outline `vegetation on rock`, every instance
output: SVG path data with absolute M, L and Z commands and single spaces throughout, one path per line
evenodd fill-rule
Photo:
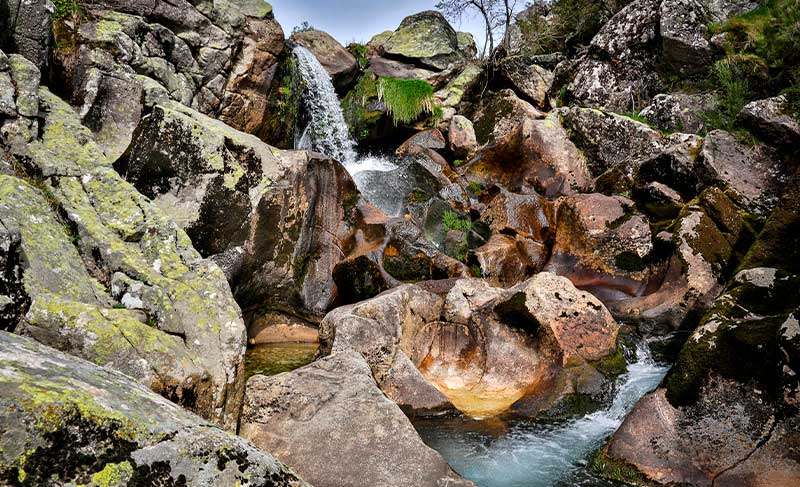
M 759 8 L 739 16 L 733 16 L 723 23 L 712 25 L 710 30 L 715 34 L 726 34 L 725 50 L 728 57 L 738 61 L 746 60 L 745 68 L 749 65 L 750 72 L 739 68 L 740 72 L 732 71 L 733 81 L 728 76 L 723 83 L 718 73 L 714 72 L 723 90 L 723 101 L 728 96 L 725 82 L 739 82 L 761 66 L 766 72 L 766 79 L 762 80 L 764 86 L 774 87 L 786 94 L 791 109 L 796 117 L 800 114 L 800 39 L 800 3 L 795 0 L 770 0 Z M 745 93 L 747 101 L 751 101 L 756 94 Z
M 383 101 L 392 117 L 395 125 L 415 123 L 423 114 L 430 114 L 436 118 L 441 114 L 436 109 L 433 87 L 427 81 L 412 79 L 401 79 L 386 77 L 382 77 L 378 80 L 377 89 L 379 99 Z

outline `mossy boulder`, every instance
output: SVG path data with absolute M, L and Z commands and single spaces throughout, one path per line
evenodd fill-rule
M 40 138 L 25 146 L 12 147 L 20 170 L 29 182 L 10 176 L 2 176 L 2 219 L 6 230 L 20 233 L 20 250 L 28 263 L 23 276 L 24 289 L 32 304 L 15 328 L 18 332 L 35 337 L 39 341 L 100 364 L 121 369 L 163 395 L 230 429 L 235 428 L 244 381 L 241 372 L 246 336 L 240 310 L 218 265 L 202 258 L 184 232 L 118 174 L 70 106 L 43 88 L 38 93 L 43 121 Z
M 312 153 L 279 150 L 264 143 L 254 136 L 237 131 L 221 122 L 174 102 L 155 107 L 140 123 L 134 135 L 134 141 L 116 167 L 129 181 L 184 229 L 202 255 L 222 263 L 241 306 L 251 310 L 289 310 L 302 316 L 322 316 L 336 296 L 332 270 L 343 257 L 340 240 L 350 231 L 349 216 L 345 201 L 356 202 L 360 196 L 347 171 L 337 162 Z
M 460 48 L 458 34 L 439 12 L 431 11 L 426 11 L 405 18 L 395 32 L 385 38 L 381 42 L 385 56 L 403 61 L 409 61 L 422 67 L 440 71 L 450 68 L 455 63 L 463 61 L 466 57 Z
M 800 367 L 800 331 L 798 309 L 800 304 L 797 250 L 784 244 L 787 234 L 796 232 L 800 214 L 798 207 L 798 180 L 794 178 L 734 277 L 706 313 L 679 353 L 676 363 L 658 390 L 642 399 L 612 438 L 606 451 L 607 456 L 632 467 L 648 480 L 699 485 L 741 485 L 745 483 L 773 483 L 774 478 L 792 484 L 800 480 L 800 463 L 791 450 L 798 440 L 796 420 L 800 390 L 797 371 Z
M 0 331 L 0 426 L 4 434 L 0 438 L 0 481 L 5 485 L 32 486 L 47 485 L 61 487 L 80 485 L 99 487 L 134 485 L 186 485 L 223 486 L 237 485 L 299 487 L 306 485 L 287 467 L 251 444 L 188 412 L 147 389 L 124 374 L 60 352 L 29 339 Z

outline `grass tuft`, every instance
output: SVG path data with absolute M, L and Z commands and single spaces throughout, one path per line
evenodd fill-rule
M 423 114 L 427 113 L 436 117 L 441 115 L 441 108 L 436 106 L 433 88 L 430 84 L 423 80 L 407 80 L 385 77 L 381 77 L 378 82 L 378 96 L 384 103 L 392 116 L 395 125 L 409 124 L 417 121 Z

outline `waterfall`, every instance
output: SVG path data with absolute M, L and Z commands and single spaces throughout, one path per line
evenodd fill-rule
M 362 195 L 388 215 L 395 216 L 400 212 L 399 208 L 405 200 L 405 195 L 396 192 L 386 191 L 386 184 L 392 185 L 399 167 L 389 158 L 369 154 L 359 155 L 356 150 L 356 143 L 352 138 L 345 122 L 343 111 L 330 76 L 311 52 L 302 46 L 294 47 L 293 53 L 298 62 L 299 70 L 306 86 L 302 99 L 309 120 L 307 125 L 295 138 L 295 148 L 319 152 L 339 161 L 351 175 Z
M 357 157 L 355 149 L 356 143 L 351 137 L 345 121 L 341 105 L 336 93 L 330 76 L 312 53 L 302 46 L 298 46 L 293 49 L 293 53 L 298 62 L 300 73 L 306 85 L 303 100 L 309 119 L 308 124 L 296 139 L 295 148 L 319 152 L 337 160 L 346 165 L 355 162 Z

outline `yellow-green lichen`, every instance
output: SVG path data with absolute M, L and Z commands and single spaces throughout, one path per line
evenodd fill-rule
M 100 472 L 95 473 L 92 477 L 93 483 L 98 487 L 114 487 L 126 485 L 133 475 L 133 468 L 130 463 L 126 461 L 127 462 L 107 464 Z

